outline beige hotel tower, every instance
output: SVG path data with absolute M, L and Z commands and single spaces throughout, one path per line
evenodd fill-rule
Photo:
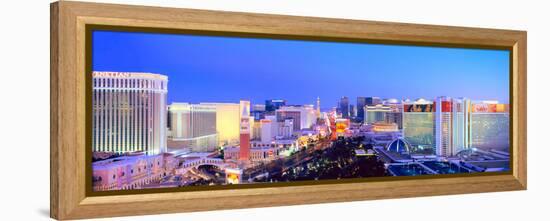
M 166 151 L 166 123 L 167 119 L 166 106 L 167 87 L 168 77 L 164 75 L 148 73 L 116 72 L 93 72 L 93 86 L 92 103 L 93 107 L 92 132 L 92 148 L 94 152 L 105 152 L 124 153 L 142 151 L 148 154 L 158 154 Z

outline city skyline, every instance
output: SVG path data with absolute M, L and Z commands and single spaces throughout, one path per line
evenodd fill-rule
M 170 188 L 189 186 L 225 185 L 394 176 L 414 176 L 510 171 L 510 107 L 508 99 L 509 51 L 489 50 L 284 40 L 99 31 L 93 32 L 92 65 L 92 184 L 94 191 Z
M 336 102 L 343 96 L 349 97 L 351 104 L 355 104 L 357 96 L 377 96 L 382 98 L 411 99 L 423 98 L 432 100 L 439 96 L 468 97 L 477 100 L 497 100 L 502 103 L 508 103 L 509 90 L 508 65 L 509 51 L 384 45 L 264 39 L 155 34 L 94 31 L 93 67 L 94 71 L 130 71 L 159 73 L 169 76 L 169 87 L 168 103 L 177 102 L 199 103 L 204 102 L 228 102 L 235 103 L 241 100 L 249 100 L 254 104 L 264 104 L 265 100 L 279 98 L 287 100 L 287 104 L 315 104 L 316 98 L 321 97 L 321 108 L 325 110 L 336 106 Z M 439 74 L 445 72 L 450 74 Z

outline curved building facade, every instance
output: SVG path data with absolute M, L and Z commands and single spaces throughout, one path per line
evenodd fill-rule
M 93 108 L 92 131 L 92 151 L 97 152 L 103 152 L 124 153 L 142 151 L 148 154 L 158 154 L 166 151 L 166 121 L 167 114 L 166 101 L 168 77 L 164 75 L 148 73 L 116 72 L 93 72 L 93 87 L 92 104 Z

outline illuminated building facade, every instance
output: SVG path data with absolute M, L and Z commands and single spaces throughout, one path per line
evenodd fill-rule
M 452 99 L 448 97 L 437 97 L 435 105 L 435 139 L 436 155 L 441 156 L 452 156 L 454 151 L 453 140 L 453 135 L 452 137 L 453 130 L 453 126 Z
M 132 189 L 136 189 L 155 181 L 159 180 L 175 168 L 176 164 L 171 162 L 175 159 L 169 155 L 159 154 L 157 155 L 149 155 L 127 156 L 104 160 L 92 163 L 92 183 L 94 191 L 117 190 Z
M 413 153 L 430 154 L 434 154 L 434 132 L 435 128 L 434 123 L 433 102 L 422 99 L 419 99 L 413 102 L 403 102 L 403 137 L 412 145 L 411 152 Z
M 299 149 L 299 141 L 296 139 L 285 139 L 283 140 L 274 140 L 270 142 L 254 141 L 250 141 L 249 158 L 250 162 L 262 162 L 271 161 L 276 159 L 280 157 L 288 156 Z M 224 160 L 229 161 L 234 161 L 239 160 L 240 154 L 240 148 L 235 146 L 224 149 Z
M 169 111 L 171 115 L 171 136 L 169 149 L 173 150 L 174 149 L 189 148 L 194 152 L 206 152 L 215 150 L 218 144 L 218 136 L 216 128 L 217 119 L 216 106 L 205 104 L 173 103 L 169 107 Z
M 452 123 L 453 121 L 452 136 L 453 156 L 462 150 L 470 148 L 471 144 L 470 139 L 470 131 L 471 127 L 470 123 L 471 113 L 471 103 L 470 99 L 464 98 L 453 99 L 452 108 Z
M 397 132 L 399 131 L 398 126 L 394 123 L 390 123 L 376 122 L 378 123 L 374 123 L 373 126 L 372 130 L 375 132 Z
M 92 151 L 97 152 L 105 152 L 124 153 L 142 151 L 148 154 L 158 154 L 166 151 L 166 99 L 168 78 L 164 75 L 148 73 L 114 72 L 93 72 L 92 117 Z
M 509 105 L 507 104 L 499 104 L 495 102 L 481 102 L 472 104 L 470 126 L 470 146 L 487 151 L 493 149 L 501 151 L 508 152 L 510 144 L 509 130 L 510 126 Z
M 296 131 L 303 129 L 310 128 L 316 121 L 315 111 L 311 105 L 305 105 L 303 106 L 284 106 L 276 111 L 276 116 L 277 122 L 283 122 L 290 119 L 293 121 L 293 130 Z
M 386 114 L 390 112 L 391 108 L 387 106 L 380 104 L 376 104 L 378 105 L 371 106 L 367 105 L 364 109 L 365 113 L 365 123 L 370 124 L 377 122 L 384 122 L 386 119 Z
M 273 121 L 268 119 L 264 119 L 260 121 L 261 125 L 261 141 L 265 143 L 268 143 L 272 141 L 276 135 L 276 131 L 273 130 L 275 124 L 276 126 L 277 122 L 273 122 Z
M 283 138 L 290 138 L 293 134 L 294 130 L 293 129 L 293 121 L 291 120 L 286 120 L 283 122 L 276 122 L 278 123 L 278 127 L 277 129 L 278 131 L 277 136 Z
M 216 110 L 216 130 L 218 137 L 219 145 L 234 145 L 238 143 L 239 141 L 240 113 L 240 107 L 239 103 L 201 103 L 201 105 L 207 105 L 214 106 Z
M 344 136 L 346 132 L 349 128 L 350 124 L 350 120 L 348 119 L 343 118 L 339 118 L 335 120 L 335 129 L 337 136 Z
M 250 125 L 252 125 L 251 130 L 251 140 L 257 140 L 261 139 L 261 124 L 260 120 L 254 120 L 254 122 Z
M 242 183 L 242 177 L 243 171 L 242 169 L 234 168 L 227 168 L 225 169 L 226 179 L 226 183 L 229 184 L 237 184 Z
M 388 123 L 395 123 L 399 129 L 403 129 L 403 107 L 402 102 L 396 99 L 388 99 L 383 102 L 384 106 L 388 106 L 390 107 L 390 111 L 385 114 L 385 122 Z

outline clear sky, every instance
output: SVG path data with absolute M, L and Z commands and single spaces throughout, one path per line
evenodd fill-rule
M 504 50 L 466 49 L 431 47 L 289 40 L 161 34 L 102 31 L 93 31 L 93 71 L 148 72 L 163 74 L 168 76 L 168 102 L 237 102 L 241 99 L 249 99 L 253 104 L 264 103 L 266 99 L 286 99 L 288 104 L 314 104 L 317 97 L 321 98 L 321 106 L 325 108 L 334 107 L 341 96 L 350 97 L 350 104 L 355 104 L 357 96 L 376 96 L 384 98 L 411 99 L 421 98 L 432 99 L 438 96 L 467 97 L 476 100 L 488 99 L 508 103 L 509 97 L 509 52 Z

